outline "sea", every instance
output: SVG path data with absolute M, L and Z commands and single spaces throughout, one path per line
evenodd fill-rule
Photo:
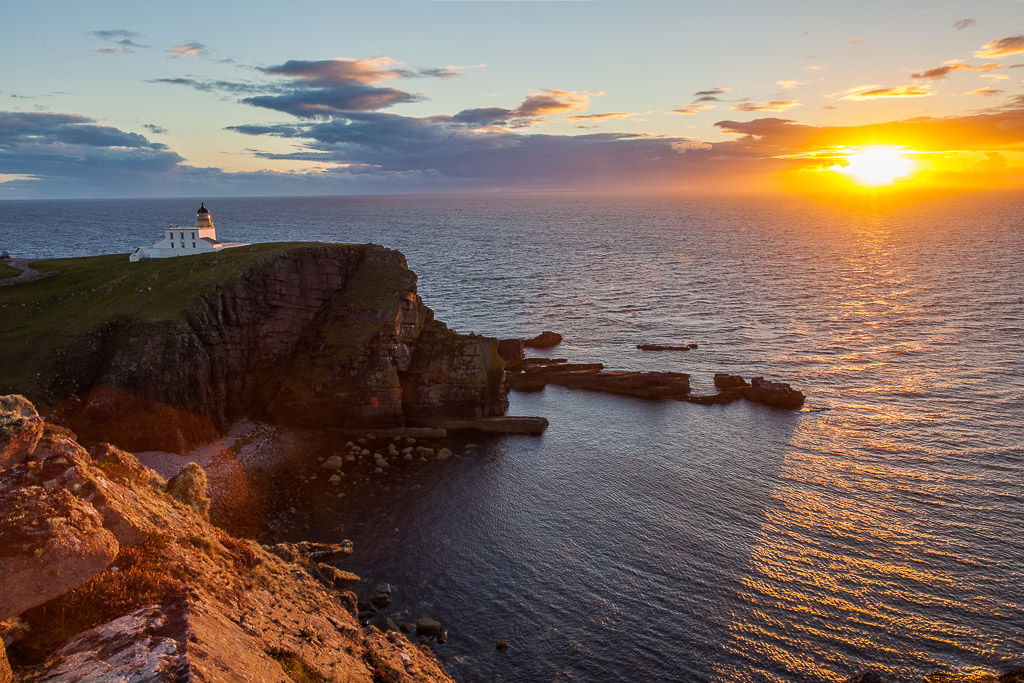
M 20 256 L 46 258 L 125 252 L 157 240 L 166 224 L 190 225 L 201 200 L 207 203 L 222 241 L 370 242 L 400 249 L 417 275 L 422 299 L 453 329 L 502 337 L 529 337 L 553 329 L 565 340 L 547 354 L 615 369 L 688 371 L 695 392 L 712 393 L 716 371 L 788 382 L 808 395 L 801 411 L 780 410 L 742 401 L 723 407 L 620 397 L 550 386 L 541 392 L 510 394 L 510 414 L 547 416 L 551 425 L 542 436 L 481 436 L 476 454 L 423 465 L 415 474 L 355 491 L 334 509 L 309 509 L 299 538 L 354 540 L 356 553 L 344 564 L 367 584 L 390 582 L 396 606 L 443 622 L 449 640 L 433 649 L 452 675 L 462 681 L 840 681 L 870 666 L 892 681 L 919 681 L 932 671 L 980 674 L 1024 666 L 1024 196 L 1020 192 L 941 196 L 899 204 L 875 198 L 837 205 L 794 196 L 518 195 L 35 201 L 0 201 L 0 247 Z M 686 353 L 638 351 L 642 343 L 699 345 Z

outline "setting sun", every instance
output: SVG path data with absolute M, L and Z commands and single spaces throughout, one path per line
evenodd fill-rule
M 900 147 L 884 146 L 879 145 L 859 148 L 853 153 L 846 157 L 846 165 L 834 167 L 837 171 L 849 176 L 855 181 L 863 185 L 874 186 L 889 185 L 915 172 L 915 163 L 906 157 L 906 150 Z

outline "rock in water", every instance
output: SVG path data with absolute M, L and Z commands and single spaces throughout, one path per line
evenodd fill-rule
M 794 409 L 802 406 L 805 400 L 805 395 L 801 392 L 792 388 L 789 384 L 771 382 L 761 377 L 757 377 L 751 380 L 750 386 L 743 389 L 743 396 L 749 400 L 777 407 Z
M 550 331 L 544 331 L 532 339 L 524 340 L 524 346 L 530 348 L 549 348 L 558 345 L 563 339 L 560 334 Z
M 416 627 L 416 634 L 421 636 L 434 637 L 438 637 L 442 635 L 443 631 L 442 624 L 436 620 L 424 617 L 417 620 Z
M 739 388 L 748 386 L 746 382 L 741 375 L 734 375 L 723 373 L 716 373 L 714 376 L 714 384 L 716 388 L 722 389 Z
M 166 492 L 180 502 L 191 507 L 204 517 L 208 518 L 211 501 L 208 492 L 208 480 L 205 472 L 198 464 L 191 462 L 180 472 L 168 481 L 166 487 Z

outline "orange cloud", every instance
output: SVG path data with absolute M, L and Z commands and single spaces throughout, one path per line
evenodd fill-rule
M 933 95 L 934 93 L 924 88 L 913 86 L 900 86 L 888 88 L 876 86 L 863 86 L 845 91 L 844 95 L 840 99 L 860 101 L 878 99 L 921 97 Z
M 731 107 L 732 110 L 751 112 L 758 112 L 762 111 L 775 112 L 782 112 L 796 106 L 800 106 L 801 103 L 793 101 L 771 101 L 762 103 L 750 103 L 752 102 L 738 104 Z
M 1002 67 L 996 63 L 989 63 L 979 66 L 971 66 L 958 61 L 954 61 L 939 67 L 932 68 L 919 73 L 913 73 L 910 78 L 917 79 L 928 79 L 937 80 L 946 78 L 952 72 L 965 70 L 985 72 Z
M 172 58 L 189 57 L 196 58 L 202 55 L 205 50 L 205 46 L 200 43 L 191 43 L 174 46 L 168 49 L 167 52 Z
M 809 83 L 810 81 L 783 80 L 782 80 L 776 81 L 776 85 L 782 86 L 784 88 L 788 89 L 799 85 L 803 85 Z
M 685 105 L 672 110 L 670 113 L 682 114 L 683 115 L 694 115 L 703 110 L 712 109 L 716 106 L 715 105 L 707 104 L 695 104 L 691 105 Z
M 566 118 L 573 121 L 592 120 L 619 119 L 623 119 L 634 115 L 634 113 L 624 112 L 612 112 L 610 113 L 583 115 L 572 115 Z
M 516 116 L 527 117 L 534 117 L 570 111 L 585 111 L 590 103 L 590 98 L 586 95 L 571 91 L 553 90 L 542 90 L 537 93 L 529 95 L 520 105 L 515 112 Z
M 1015 35 L 989 42 L 982 46 L 982 48 L 975 52 L 974 56 L 978 58 L 995 58 L 1024 53 L 1024 35 Z
M 1005 92 L 1003 90 L 986 87 L 982 87 L 965 93 L 963 93 L 969 95 L 974 94 L 992 96 Z

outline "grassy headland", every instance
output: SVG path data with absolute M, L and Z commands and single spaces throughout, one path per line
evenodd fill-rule
M 309 247 L 311 243 L 268 243 L 230 249 L 213 254 L 129 262 L 127 254 L 36 261 L 32 266 L 40 272 L 60 271 L 59 276 L 0 289 L 0 318 L 4 323 L 0 332 L 0 394 L 18 391 L 30 385 L 39 370 L 38 362 L 71 339 L 91 331 L 110 320 L 129 319 L 151 322 L 179 320 L 192 302 L 256 263 L 285 253 L 293 249 Z

